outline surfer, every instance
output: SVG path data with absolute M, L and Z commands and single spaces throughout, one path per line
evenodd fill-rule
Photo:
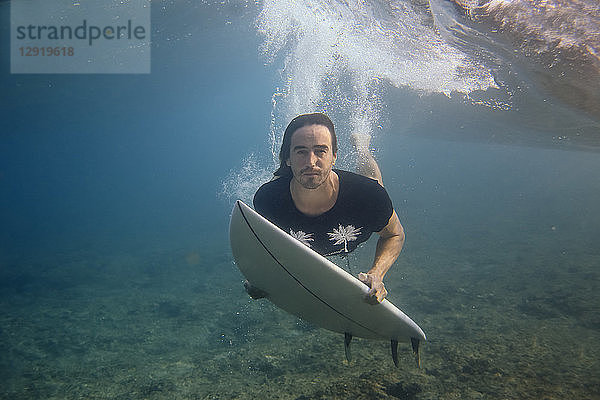
M 337 141 L 333 122 L 323 113 L 302 114 L 293 119 L 286 128 L 279 155 L 280 166 L 274 173 L 274 179 L 260 187 L 254 197 L 255 210 L 285 231 L 320 254 L 327 256 L 336 254 L 343 255 L 350 253 L 361 243 L 367 240 L 374 231 L 379 235 L 374 260 L 368 272 L 359 274 L 357 278 L 370 287 L 367 300 L 374 304 L 382 301 L 388 293 L 382 280 L 398 256 L 404 244 L 404 230 L 393 208 L 392 203 L 384 187 L 380 171 L 368 148 L 370 136 L 366 135 L 353 135 L 353 141 L 359 155 L 359 174 L 333 168 L 337 158 Z M 264 297 L 264 293 L 257 292 L 247 281 L 244 285 L 253 298 Z

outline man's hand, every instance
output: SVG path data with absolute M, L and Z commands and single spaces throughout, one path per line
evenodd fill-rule
M 360 272 L 358 276 L 358 279 L 370 287 L 370 289 L 367 295 L 366 301 L 371 304 L 377 304 L 381 302 L 386 297 L 388 293 L 383 283 L 382 278 L 375 274 L 365 273 Z
M 252 286 L 248 280 L 245 280 L 243 284 L 248 294 L 251 298 L 256 300 L 259 299 L 268 297 L 268 294 L 260 289 L 256 288 L 257 287 Z

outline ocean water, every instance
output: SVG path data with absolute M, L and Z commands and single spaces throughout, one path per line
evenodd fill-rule
M 259 2 L 163 1 L 152 4 L 152 73 L 148 75 L 10 75 L 7 51 L 0 52 L 1 107 L 0 175 L 0 399 L 600 399 L 600 113 L 598 109 L 598 23 L 592 1 L 513 1 L 519 12 L 500 1 L 265 1 Z M 295 113 L 321 110 L 333 117 L 339 137 L 341 166 L 352 170 L 355 158 L 347 139 L 353 131 L 372 134 L 371 146 L 408 237 L 401 255 L 386 277 L 389 299 L 415 320 L 428 335 L 417 369 L 408 344 L 401 345 L 399 368 L 393 366 L 388 343 L 355 339 L 352 363 L 345 361 L 342 337 L 299 320 L 263 300 L 253 301 L 245 294 L 228 245 L 228 220 L 235 199 L 250 200 L 258 185 L 271 178 L 284 126 Z M 374 246 L 373 239 L 351 256 L 352 271 L 368 269 Z M 9 48 L 9 0 L 0 3 L 2 49 Z M 558 38 L 552 27 L 575 27 Z

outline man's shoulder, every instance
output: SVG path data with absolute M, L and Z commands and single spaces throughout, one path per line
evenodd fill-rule
M 384 192 L 386 190 L 379 184 L 377 180 L 352 172 L 344 170 L 340 170 L 336 169 L 335 172 L 340 177 L 340 181 L 342 185 L 350 185 L 364 187 L 371 187 L 376 190 L 383 189 Z
M 281 203 L 281 199 L 284 198 L 289 188 L 289 180 L 284 177 L 279 177 L 265 183 L 259 187 L 254 196 L 253 202 L 256 210 L 260 212 L 270 208 L 272 204 Z
M 275 177 L 275 178 L 261 185 L 255 194 L 264 194 L 283 191 L 282 190 L 289 187 L 289 181 L 284 177 Z
M 391 201 L 386 189 L 382 186 L 381 186 L 377 180 L 351 172 L 342 170 L 336 170 L 336 172 L 340 178 L 340 193 L 343 193 L 344 199 L 352 198 L 355 204 L 363 203 L 371 205 L 376 204 L 381 206 Z
M 340 184 L 340 195 L 343 199 L 345 205 L 345 209 L 360 215 L 363 221 L 368 220 L 367 225 L 370 226 L 373 232 L 378 232 L 385 227 L 393 213 L 393 207 L 391 199 L 385 188 L 380 185 L 378 181 L 358 174 L 346 171 L 341 171 Z

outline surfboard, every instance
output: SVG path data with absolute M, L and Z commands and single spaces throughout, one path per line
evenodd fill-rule
M 233 209 L 230 224 L 230 242 L 233 255 L 237 266 L 252 286 L 265 293 L 267 298 L 278 307 L 315 325 L 345 335 L 346 355 L 349 359 L 349 344 L 352 337 L 357 337 L 391 341 L 393 358 L 397 366 L 397 342 L 411 342 L 418 362 L 419 341 L 427 340 L 423 330 L 411 319 L 387 299 L 376 305 L 367 303 L 365 299 L 369 288 L 364 283 L 282 230 L 259 214 L 239 199 Z

